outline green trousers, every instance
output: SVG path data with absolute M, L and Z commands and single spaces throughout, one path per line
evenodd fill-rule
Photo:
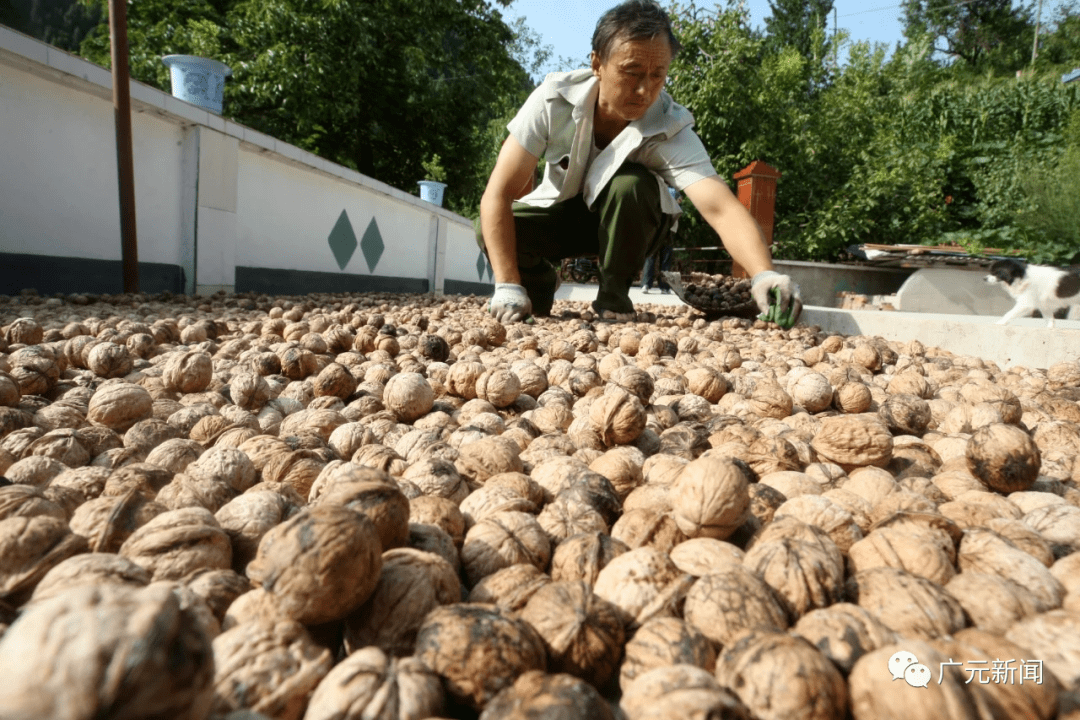
M 655 176 L 640 164 L 627 162 L 622 165 L 608 185 L 599 195 L 591 211 L 586 205 L 581 195 L 548 207 L 536 207 L 517 202 L 513 204 L 517 250 L 517 263 L 536 315 L 548 315 L 553 301 L 555 274 L 553 264 L 565 258 L 598 255 L 600 276 L 599 289 L 593 308 L 598 312 L 608 310 L 620 313 L 633 312 L 629 289 L 649 256 L 669 241 L 674 218 L 661 210 L 659 185 Z M 479 218 L 475 223 L 477 243 L 486 251 Z

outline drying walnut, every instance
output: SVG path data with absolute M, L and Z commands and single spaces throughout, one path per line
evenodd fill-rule
M 965 626 L 965 617 L 960 604 L 939 586 L 927 580 L 898 569 L 881 567 L 858 572 L 848 581 L 847 594 L 850 600 L 877 616 L 885 625 L 896 632 L 909 637 L 930 639 L 954 632 Z
M 743 551 L 731 543 L 710 538 L 696 538 L 686 540 L 676 545 L 669 553 L 672 561 L 682 572 L 699 577 L 734 566 L 741 566 L 744 558 Z
M 827 409 L 833 401 L 834 389 L 825 376 L 815 372 L 809 372 L 798 378 L 789 389 L 793 402 L 798 405 L 803 407 L 807 412 L 814 413 Z
M 68 518 L 64 508 L 48 499 L 41 489 L 29 485 L 13 484 L 5 487 L 0 487 L 0 520 L 16 517 L 25 517 L 46 516 L 55 518 L 66 522 Z
M 967 571 L 956 574 L 944 589 L 959 602 L 974 626 L 992 632 L 1003 634 L 1017 622 L 1037 612 L 1038 602 L 1029 590 L 1004 577 L 977 571 Z
M 517 511 L 498 512 L 475 524 L 467 533 L 461 551 L 461 560 L 470 585 L 475 585 L 483 578 L 501 569 L 520 563 L 530 563 L 540 570 L 546 569 L 551 556 L 550 541 L 535 517 L 526 513 Z
M 837 464 L 846 469 L 861 466 L 885 466 L 891 458 L 893 446 L 893 438 L 885 424 L 876 415 L 860 414 L 822 418 L 820 429 L 811 442 L 811 446 L 821 458 Z
M 368 646 L 376 646 L 390 656 L 403 657 L 412 654 L 418 628 L 428 612 L 436 607 L 461 602 L 461 586 L 454 569 L 446 560 L 434 554 L 408 548 L 387 551 L 383 556 L 382 569 L 376 586 L 370 598 L 345 619 L 345 649 L 350 653 Z
M 998 492 L 1005 493 L 1028 490 L 1038 477 L 1041 460 L 1039 448 L 1028 433 L 1016 426 L 999 423 L 986 426 L 973 433 L 967 447 L 966 456 L 969 470 L 988 487 Z
M 257 555 L 247 568 L 248 576 L 272 595 L 275 605 L 286 615 L 308 626 L 343 618 L 367 600 L 374 591 L 382 564 L 382 549 L 374 524 L 365 516 L 348 508 L 330 504 L 322 504 L 304 510 L 266 533 L 260 542 Z
M 592 403 L 589 412 L 589 419 L 605 446 L 624 445 L 631 443 L 638 438 L 645 427 L 646 417 L 644 408 L 636 396 L 616 386 L 610 386 L 603 395 Z
M 503 689 L 510 687 L 518 676 L 530 670 L 542 670 L 546 668 L 545 650 L 542 640 L 528 623 L 504 615 L 491 606 L 459 603 L 434 609 L 426 618 L 418 633 L 415 656 L 442 677 L 446 689 L 450 695 L 476 709 L 482 708 Z
M 479 484 L 483 484 L 491 476 L 507 472 L 521 472 L 524 468 L 518 449 L 508 441 L 495 437 L 488 437 L 461 448 L 455 465 L 461 475 Z
M 844 672 L 849 673 L 857 660 L 867 653 L 897 640 L 897 635 L 867 610 L 851 603 L 837 603 L 829 607 L 813 610 L 799 619 L 791 630 L 806 639 Z
M 864 655 L 856 662 L 849 677 L 849 689 L 852 714 L 856 720 L 899 720 L 910 717 L 931 718 L 935 720 L 962 720 L 981 716 L 966 675 L 953 665 L 949 665 L 950 658 L 937 650 L 930 643 L 906 638 L 896 644 L 886 645 Z M 954 658 L 955 662 L 967 658 Z
M 962 572 L 980 572 L 998 576 L 1011 581 L 1027 589 L 1035 600 L 1039 613 L 1060 607 L 1064 594 L 1064 589 L 1061 584 L 1042 563 L 992 531 L 972 527 L 965 532 L 959 547 L 958 564 Z
M 878 413 L 891 432 L 898 435 L 908 435 L 921 436 L 926 430 L 931 420 L 931 412 L 930 407 L 926 400 L 914 395 L 903 393 L 891 394 L 880 407 Z
M 793 517 L 824 530 L 834 542 L 842 553 L 847 553 L 851 547 L 863 538 L 863 532 L 851 512 L 840 504 L 822 495 L 805 494 L 788 500 L 776 510 L 774 517 L 778 519 L 784 517 Z
M 128 560 L 112 553 L 94 553 L 90 552 L 72 556 L 61 562 L 48 571 L 34 589 L 31 602 L 36 603 L 65 594 L 76 586 L 115 584 L 138 588 L 150 584 L 151 576 L 147 571 Z
M 619 684 L 624 693 L 636 678 L 656 668 L 681 664 L 693 665 L 711 673 L 715 668 L 716 651 L 708 638 L 690 627 L 684 620 L 673 617 L 656 617 L 645 622 L 625 645 L 625 657 L 620 668 Z
M 154 580 L 179 580 L 196 570 L 211 568 L 229 568 L 231 561 L 231 547 L 228 537 L 208 510 L 200 507 L 179 509 L 161 513 L 133 532 L 120 548 L 120 554 L 151 572 Z
M 594 588 L 595 594 L 619 607 L 624 624 L 633 629 L 653 616 L 674 616 L 692 578 L 680 572 L 665 553 L 650 546 L 644 546 L 626 552 L 612 559 L 598 574 Z
M 48 516 L 16 517 L 0 520 L 0 557 L 4 558 L 0 569 L 0 599 L 16 608 L 28 599 L 37 584 L 51 569 L 65 560 L 86 550 L 88 545 L 83 537 L 73 534 L 63 520 Z
M 110 583 L 72 588 L 63 594 L 28 607 L 22 617 L 4 635 L 0 647 L 0 669 L 4 677 L 4 692 L 0 694 L 0 716 L 7 718 L 65 718 L 77 720 L 105 717 L 166 717 L 181 720 L 199 720 L 207 716 L 213 697 L 213 656 L 209 637 L 194 613 L 181 605 L 178 595 L 165 585 L 136 588 Z
M 214 676 L 214 711 L 222 714 L 241 709 L 262 713 L 283 720 L 299 720 L 303 715 L 313 691 L 334 665 L 331 651 L 315 643 L 301 623 L 283 619 L 264 619 L 240 624 L 224 632 L 213 640 Z
M 183 393 L 196 393 L 205 390 L 210 384 L 213 374 L 213 366 L 211 357 L 205 353 L 198 351 L 188 351 L 173 354 L 165 364 L 162 380 L 166 388 Z
M 555 711 L 562 720 L 614 720 L 614 716 L 607 702 L 593 686 L 568 674 L 549 675 L 533 669 L 524 673 L 514 681 L 513 685 L 503 690 L 490 701 L 480 716 L 480 720 L 510 720 L 514 718 L 546 716 Z
M 840 720 L 845 717 L 848 704 L 848 691 L 843 677 L 830 660 L 803 638 L 776 631 L 759 630 L 743 636 L 724 650 L 717 661 L 716 676 L 721 685 L 731 688 L 754 717 L 764 720 L 802 718 L 808 720 L 831 719 Z M 787 678 L 782 684 L 775 681 L 778 677 Z
M 952 538 L 943 531 L 922 524 L 908 524 L 904 526 L 878 527 L 849 548 L 849 562 L 851 573 L 876 567 L 895 567 L 931 581 L 938 585 L 945 585 L 956 573 L 956 553 Z
M 552 581 L 552 578 L 528 563 L 519 563 L 500 570 L 484 578 L 469 593 L 468 602 L 495 605 L 508 614 L 515 615 L 522 609 L 534 593 Z
M 728 458 L 703 456 L 687 464 L 671 487 L 672 514 L 681 531 L 689 537 L 709 537 L 722 540 L 727 539 L 749 516 L 748 477 L 740 465 Z
M 340 478 L 330 483 L 312 503 L 312 507 L 325 505 L 342 506 L 366 516 L 374 525 L 382 552 L 406 545 L 409 531 L 409 501 L 397 486 L 383 481 L 356 480 L 349 477 Z
M 750 716 L 747 710 L 731 692 L 721 686 L 712 673 L 690 664 L 676 664 L 654 668 L 638 676 L 628 686 L 620 699 L 620 707 L 628 720 L 661 720 L 673 717 L 700 718 L 719 718 L 735 720 L 748 720 Z
M 290 502 L 284 495 L 276 492 L 258 491 L 243 494 L 230 501 L 214 514 L 222 529 L 229 535 L 233 550 L 233 567 L 242 572 L 257 553 L 259 543 L 265 533 L 293 515 L 299 510 L 298 505 Z
M 131 383 L 118 382 L 114 384 L 101 386 L 91 398 L 87 415 L 87 420 L 94 424 L 104 426 L 119 432 L 125 431 L 137 422 L 150 417 L 153 409 L 153 398 L 145 388 Z
M 798 617 L 811 609 L 825 607 L 837 601 L 842 595 L 844 575 L 843 557 L 836 545 L 823 530 L 793 518 L 781 518 L 770 524 L 748 550 L 743 562 L 744 566 L 760 577 L 776 591 L 777 596 L 785 602 L 790 617 Z M 784 526 L 791 526 L 788 532 Z
M 590 586 L 594 585 L 601 570 L 614 559 L 630 549 L 624 543 L 601 532 L 589 532 L 572 536 L 559 543 L 552 557 L 551 568 L 552 579 L 558 581 L 572 581 L 581 580 Z
M 382 720 L 421 720 L 439 715 L 444 703 L 443 690 L 439 677 L 416 658 L 395 658 L 374 647 L 367 647 L 354 652 L 334 667 L 319 683 L 312 695 L 304 716 L 304 720 L 342 720 L 346 718 L 376 717 Z
M 513 404 L 521 393 L 521 383 L 517 376 L 509 370 L 501 368 L 497 368 L 482 373 L 475 381 L 475 389 L 476 397 L 488 401 L 497 408 L 505 408 Z
M 96 375 L 103 378 L 113 378 L 122 377 L 130 373 L 133 367 L 133 359 L 126 346 L 109 342 L 101 342 L 92 348 L 87 359 L 87 367 Z

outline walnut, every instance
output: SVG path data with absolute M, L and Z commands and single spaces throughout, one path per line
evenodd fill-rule
M 594 593 L 618 607 L 624 624 L 630 629 L 635 629 L 651 617 L 676 615 L 677 607 L 685 595 L 691 577 L 679 572 L 666 553 L 649 546 L 644 546 L 624 553 L 614 558 L 599 572 L 594 587 Z
M 548 652 L 549 666 L 554 671 L 568 673 L 586 680 L 595 687 L 603 687 L 617 667 L 624 640 L 622 620 L 616 607 L 593 593 L 589 585 L 582 581 L 550 582 L 534 593 L 520 612 L 520 618 L 532 625 L 540 636 Z
M 898 393 L 890 395 L 880 407 L 878 414 L 892 433 L 899 435 L 908 435 L 921 436 L 927 429 L 931 420 L 931 412 L 930 407 L 926 400 L 914 395 L 903 393 Z
M 208 510 L 200 507 L 167 511 L 155 516 L 133 532 L 120 548 L 119 553 L 149 571 L 154 580 L 180 580 L 193 571 L 208 568 L 229 568 L 231 561 L 231 547 L 228 537 Z
M 131 383 L 119 382 L 114 384 L 101 386 L 91 398 L 86 419 L 93 424 L 107 427 L 118 432 L 124 432 L 139 421 L 151 417 L 153 408 L 153 398 L 145 388 Z
M 395 658 L 374 647 L 367 647 L 354 652 L 329 671 L 316 687 L 304 714 L 305 720 L 336 720 L 348 717 L 377 717 L 395 720 L 420 720 L 438 715 L 444 705 L 444 694 L 439 677 L 416 658 Z
M 89 353 L 87 360 L 87 367 L 96 375 L 103 378 L 112 378 L 123 377 L 133 370 L 133 359 L 126 346 L 105 341 L 95 345 Z
M 593 428 L 606 446 L 623 445 L 631 443 L 638 438 L 645 427 L 646 417 L 644 408 L 636 396 L 616 386 L 609 386 L 602 396 L 592 403 L 589 412 L 589 419 Z
M 521 383 L 517 376 L 508 369 L 499 368 L 483 372 L 475 381 L 475 389 L 476 397 L 487 401 L 498 408 L 505 408 L 513 404 L 521 393 Z
M 508 441 L 495 437 L 486 437 L 461 448 L 455 465 L 462 476 L 480 485 L 492 476 L 508 472 L 521 472 L 524 468 L 520 455 L 515 445 Z
M 382 569 L 373 592 L 365 603 L 349 614 L 345 622 L 345 650 L 351 653 L 368 646 L 376 646 L 390 656 L 403 657 L 412 654 L 418 628 L 428 612 L 436 607 L 461 602 L 461 586 L 454 568 L 446 560 L 434 554 L 408 548 L 387 551 L 383 556 Z
M 323 493 L 313 500 L 312 506 L 342 506 L 363 514 L 373 522 L 382 551 L 405 546 L 408 540 L 409 526 L 409 502 L 397 485 L 381 481 L 356 480 L 351 475 L 330 481 Z
M 827 417 L 822 420 L 820 429 L 811 442 L 811 447 L 821 458 L 833 462 L 850 471 L 850 468 L 869 465 L 882 467 L 888 463 L 891 457 L 893 446 L 893 438 L 887 427 L 877 416 L 868 414 L 853 414 L 844 416 Z
M 482 579 L 470 592 L 468 598 L 468 602 L 495 605 L 507 613 L 516 616 L 535 592 L 552 581 L 552 578 L 528 563 L 519 563 L 502 569 Z
M 699 667 L 688 664 L 675 664 L 654 668 L 638 676 L 629 684 L 620 700 L 620 707 L 628 720 L 660 720 L 671 717 L 731 718 L 735 720 L 744 720 L 750 717 L 747 710 L 733 694 L 722 687 L 713 675 Z
M 810 720 L 821 718 L 844 718 L 848 704 L 848 691 L 843 677 L 832 662 L 804 638 L 777 631 L 761 630 L 743 636 L 723 651 L 717 662 L 716 676 L 721 685 L 732 688 L 754 717 L 769 719 L 803 718 Z M 776 677 L 790 678 L 784 683 L 776 683 Z
M 801 376 L 788 388 L 794 403 L 804 408 L 807 412 L 814 413 L 827 409 L 833 401 L 834 389 L 825 376 L 815 372 L 809 372 Z
M 236 625 L 213 640 L 214 676 L 214 712 L 223 714 L 242 709 L 260 713 L 280 720 L 300 720 L 316 687 L 333 666 L 332 653 L 315 642 L 299 622 L 279 618 L 254 620 Z
M 968 469 L 989 488 L 998 492 L 1005 493 L 1027 490 L 1038 477 L 1041 460 L 1039 448 L 1028 433 L 1013 425 L 998 423 L 986 426 L 973 433 L 966 452 Z
M 1011 581 L 1030 591 L 1037 604 L 1036 609 L 1041 612 L 1060 607 L 1064 594 L 1064 588 L 1043 564 L 992 531 L 971 527 L 964 534 L 959 546 L 958 563 L 962 573 L 979 572 L 997 576 Z
M 775 590 L 778 598 L 784 601 L 789 616 L 797 618 L 809 610 L 828 606 L 840 599 L 843 591 L 844 569 L 843 557 L 836 545 L 823 530 L 791 517 L 776 520 L 765 528 L 747 551 L 742 565 L 760 577 Z
M 883 646 L 897 641 L 897 635 L 872 614 L 859 606 L 841 602 L 826 608 L 812 610 L 799 619 L 792 629 L 794 633 L 806 639 L 831 660 L 845 673 L 850 673 L 855 662 L 862 656 Z
M 685 621 L 674 617 L 657 617 L 646 621 L 625 645 L 625 658 L 620 669 L 619 684 L 624 693 L 636 678 L 656 668 L 682 664 L 693 665 L 709 672 L 715 670 L 716 652 L 708 638 L 690 627 Z
M 543 670 L 547 667 L 543 641 L 528 623 L 504 615 L 491 606 L 460 603 L 434 609 L 427 617 L 418 631 L 415 656 L 442 677 L 447 692 L 454 698 L 476 709 L 483 708 L 502 690 L 511 686 L 517 677 L 530 670 Z
M 196 393 L 205 390 L 210 384 L 213 374 L 213 360 L 206 352 L 194 351 L 173 353 L 166 362 L 163 369 L 162 382 L 166 388 L 183 393 Z
M 0 599 L 16 608 L 29 598 L 35 587 L 51 569 L 68 558 L 86 551 L 87 545 L 85 538 L 73 533 L 62 519 L 40 515 L 33 517 L 10 517 L 0 521 L 0 555 L 4 560 L 0 573 Z
M 474 586 L 483 578 L 501 569 L 520 563 L 532 564 L 539 570 L 545 570 L 551 557 L 550 541 L 535 517 L 526 513 L 517 511 L 503 511 L 495 514 L 473 525 L 466 535 L 461 551 L 461 560 L 470 585 Z
M 21 618 L 6 632 L 0 647 L 0 666 L 4 674 L 4 693 L 0 694 L 0 716 L 14 718 L 163 717 L 191 720 L 206 718 L 213 696 L 213 669 L 215 660 L 206 630 L 193 611 L 185 608 L 171 588 L 160 584 L 140 589 L 114 583 L 73 587 L 62 594 L 29 606 Z M 29 655 L 24 650 L 32 647 L 38 651 Z
M 248 566 L 248 576 L 273 596 L 274 604 L 287 616 L 310 625 L 341 619 L 368 599 L 373 592 L 381 565 L 381 547 L 374 524 L 360 513 L 334 505 L 320 505 L 303 511 L 268 531 L 261 539 L 256 557 Z
M 848 598 L 873 614 L 892 630 L 908 637 L 931 639 L 952 633 L 966 626 L 962 607 L 939 586 L 927 580 L 895 568 L 881 567 L 855 573 L 848 581 L 847 594 Z
M 548 675 L 535 669 L 524 673 L 515 680 L 513 685 L 503 690 L 492 699 L 479 717 L 483 720 L 497 720 L 518 717 L 529 717 L 546 714 L 554 709 L 561 717 L 592 718 L 599 720 L 614 720 L 614 715 L 607 702 L 591 684 L 567 674 Z
M 727 458 L 702 456 L 686 465 L 672 486 L 672 514 L 681 531 L 689 537 L 709 537 L 721 540 L 727 539 L 749 516 L 748 477 L 737 463 Z
M 895 644 L 885 645 L 862 656 L 855 664 L 849 676 L 849 690 L 852 715 L 857 719 L 919 717 L 952 720 L 979 717 L 978 702 L 973 695 L 975 686 L 968 684 L 969 677 L 956 667 L 947 664 L 951 659 L 928 642 L 905 638 Z M 918 692 L 906 692 L 914 689 L 905 681 L 905 676 L 919 684 Z M 966 657 L 952 659 L 962 662 Z

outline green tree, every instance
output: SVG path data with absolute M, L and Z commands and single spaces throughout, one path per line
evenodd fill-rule
M 926 35 L 933 41 L 935 51 L 942 53 L 951 61 L 960 61 L 960 68 L 981 72 L 988 69 L 1000 73 L 1011 73 L 1024 67 L 1029 60 L 1034 36 L 1033 3 L 1013 6 L 1012 0 L 968 0 L 962 3 L 937 0 L 907 0 L 904 5 L 905 36 L 910 41 Z
M 821 62 L 829 53 L 829 45 L 826 30 L 828 17 L 833 9 L 833 0 L 769 0 L 771 15 L 765 19 L 765 23 L 769 44 L 777 50 L 789 46 L 795 48 L 803 57 Z
M 514 55 L 537 60 L 545 50 L 531 37 L 506 25 L 496 5 L 480 0 L 195 0 L 183 3 L 145 0 L 129 5 L 132 76 L 166 90 L 169 76 L 159 57 L 174 53 L 210 56 L 229 64 L 234 73 L 225 90 L 225 114 L 241 123 L 412 193 L 424 175 L 423 162 L 438 154 L 447 174 L 449 207 L 464 212 L 477 203 L 482 187 L 476 170 L 489 122 L 521 102 L 534 83 Z M 108 27 L 102 27 L 82 45 L 83 54 L 99 64 L 108 65 Z

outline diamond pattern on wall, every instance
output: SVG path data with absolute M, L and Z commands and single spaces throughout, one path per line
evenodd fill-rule
M 364 233 L 363 237 L 360 242 L 360 246 L 368 266 L 369 272 L 373 272 L 379 261 L 384 251 L 384 243 L 375 218 L 373 217 Z
M 339 268 L 343 270 L 351 258 L 357 246 L 357 240 L 350 221 L 345 210 L 343 209 L 328 238 L 328 242 Z
M 476 268 L 478 273 L 478 280 L 482 280 L 484 273 L 486 269 L 487 263 L 484 253 L 480 250 L 477 260 L 476 264 Z

